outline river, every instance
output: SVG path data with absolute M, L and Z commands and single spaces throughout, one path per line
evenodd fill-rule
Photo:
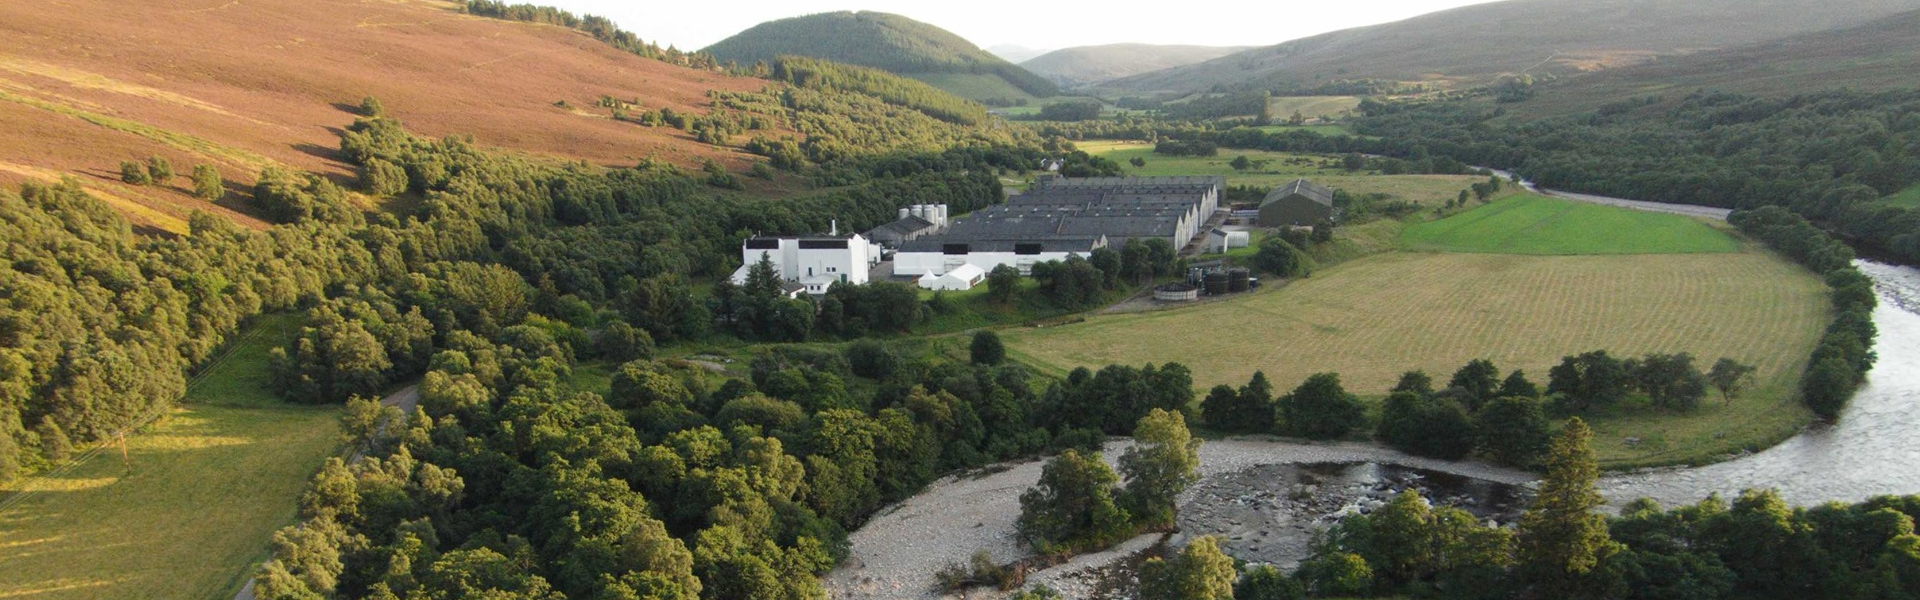
M 1616 503 L 1647 496 L 1668 505 L 1694 502 L 1713 492 L 1728 497 L 1750 488 L 1775 488 L 1787 502 L 1803 506 L 1831 501 L 1854 502 L 1878 495 L 1920 493 L 1920 470 L 1913 466 L 1920 458 L 1920 270 L 1859 260 L 1856 265 L 1875 280 L 1881 302 L 1873 314 L 1879 333 L 1875 347 L 1878 359 L 1863 388 L 1856 393 L 1836 425 L 1817 425 L 1772 448 L 1739 459 L 1695 468 L 1666 469 L 1607 477 L 1600 482 L 1601 492 Z
M 1920 270 L 1862 260 L 1855 264 L 1875 281 L 1880 302 L 1873 316 L 1878 329 L 1876 365 L 1835 425 L 1815 425 L 1773 448 L 1729 461 L 1700 467 L 1659 469 L 1602 477 L 1599 489 L 1615 506 L 1645 496 L 1670 507 L 1694 502 L 1714 493 L 1730 499 L 1745 489 L 1774 488 L 1789 503 L 1806 506 L 1830 501 L 1855 502 L 1879 495 L 1920 494 L 1920 397 Z M 1500 502 L 1512 485 L 1522 485 L 1535 475 L 1471 461 L 1451 462 L 1410 457 L 1370 443 L 1309 444 L 1289 441 L 1232 439 L 1209 442 L 1201 447 L 1200 482 L 1181 497 L 1181 531 L 1187 535 L 1224 534 L 1234 553 L 1286 564 L 1304 556 L 1303 540 L 1351 503 L 1378 502 L 1389 488 L 1418 487 L 1468 498 L 1459 502 Z M 824 579 L 833 598 L 937 598 L 930 573 L 984 549 L 999 563 L 1013 560 L 1029 553 L 1013 537 L 1018 495 L 1038 480 L 1041 462 L 1026 460 L 985 473 L 943 479 L 916 496 L 884 510 L 851 536 L 851 558 Z M 1088 585 L 1088 575 L 1154 542 L 1145 536 L 1112 552 L 1036 574 L 1036 580 L 1070 589 Z M 1316 468 L 1338 468 L 1340 476 L 1316 475 L 1328 481 L 1303 488 L 1298 474 Z M 1127 443 L 1117 440 L 1106 448 L 1109 462 Z M 1650 211 L 1670 208 L 1652 203 L 1619 204 Z M 1085 589 L 1070 592 L 1067 597 L 1086 597 Z

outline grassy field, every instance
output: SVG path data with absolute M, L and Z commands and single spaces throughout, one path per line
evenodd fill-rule
M 1343 229 L 1323 261 L 1334 265 L 1283 287 L 1233 300 L 1168 311 L 1094 317 L 1081 324 L 1008 332 L 1009 354 L 1056 374 L 1078 366 L 1176 361 L 1193 369 L 1196 389 L 1243 384 L 1255 370 L 1264 370 L 1280 389 L 1290 388 L 1315 372 L 1337 371 L 1350 390 L 1377 401 L 1406 370 L 1420 369 L 1442 378 L 1469 360 L 1487 357 L 1506 370 L 1521 369 L 1544 386 L 1547 370 L 1566 355 L 1602 348 L 1622 357 L 1654 352 L 1691 352 L 1703 365 L 1725 356 L 1758 366 L 1755 389 L 1726 407 L 1713 398 L 1691 414 L 1671 414 L 1635 407 L 1594 418 L 1595 447 L 1605 465 L 1616 467 L 1706 461 L 1728 452 L 1768 446 L 1792 434 L 1811 418 L 1794 393 L 1804 361 L 1829 315 L 1825 289 L 1819 278 L 1763 250 L 1745 248 L 1723 231 L 1684 217 L 1590 205 L 1569 207 L 1523 194 L 1435 221 L 1406 223 L 1387 219 Z M 1424 249 L 1457 252 L 1394 252 L 1419 239 Z
M 1818 279 L 1787 262 L 1758 253 L 1606 256 L 1540 256 L 1390 253 L 1352 261 L 1279 289 L 1238 300 L 1163 312 L 1095 317 L 1082 324 L 1008 332 L 1006 339 L 1012 355 L 1049 368 L 1176 361 L 1192 368 L 1197 388 L 1244 383 L 1255 370 L 1264 370 L 1279 388 L 1289 389 L 1314 372 L 1337 371 L 1352 392 L 1382 396 L 1404 370 L 1422 369 L 1443 378 L 1469 360 L 1488 357 L 1504 369 L 1522 369 L 1543 385 L 1546 371 L 1564 355 L 1602 348 L 1619 355 L 1687 351 L 1707 362 L 1726 356 L 1759 366 L 1756 389 L 1726 409 L 1713 400 L 1689 415 L 1650 414 L 1596 420 L 1596 449 L 1608 465 L 1696 460 L 1744 447 L 1770 444 L 1803 424 L 1809 416 L 1790 392 L 1827 316 L 1826 292 Z M 1639 448 L 1626 448 L 1625 437 L 1642 438 Z
M 1223 149 L 1216 157 L 1178 157 L 1155 154 L 1151 143 L 1125 141 L 1083 141 L 1075 144 L 1080 150 L 1118 162 L 1128 176 L 1222 175 L 1230 185 L 1250 185 L 1264 187 L 1275 187 L 1302 177 L 1354 194 L 1383 193 L 1418 203 L 1444 202 L 1456 197 L 1458 192 L 1483 178 L 1470 176 L 1432 175 L 1379 175 L 1366 172 L 1350 172 L 1335 166 L 1322 166 L 1332 158 L 1325 156 L 1231 149 Z M 1228 163 L 1241 154 L 1255 161 L 1269 161 L 1263 168 L 1237 172 Z M 1133 167 L 1129 161 L 1139 157 L 1147 163 L 1144 167 Z
M 1301 96 L 1297 97 L 1274 97 L 1270 99 L 1268 105 L 1272 114 L 1278 119 L 1284 119 L 1297 112 L 1308 118 L 1336 118 L 1345 116 L 1360 105 L 1361 99 L 1355 96 Z
M 1908 188 L 1898 193 L 1883 200 L 1883 204 L 1905 208 L 1920 208 L 1920 185 L 1916 185 Z
M 1741 247 L 1732 237 L 1695 219 L 1677 215 L 1630 210 L 1524 194 L 1505 199 L 1447 218 L 1413 225 L 1400 236 L 1400 244 L 1406 250 L 1545 255 L 1701 253 L 1737 252 Z
M 0 514 L 0 597 L 45 600 L 106 598 L 207 599 L 231 597 L 267 553 L 266 542 L 274 530 L 294 520 L 295 501 L 313 471 L 338 448 L 337 408 L 288 406 L 265 392 L 265 350 L 281 342 L 297 319 L 282 315 L 254 325 L 251 336 L 191 386 L 184 406 L 127 441 L 128 461 L 123 463 L 118 450 L 104 452 L 65 471 L 12 484 Z

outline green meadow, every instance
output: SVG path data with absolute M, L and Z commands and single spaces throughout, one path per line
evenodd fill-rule
M 1526 193 L 1438 220 L 1417 224 L 1406 229 L 1398 239 L 1402 250 L 1539 255 L 1725 253 L 1740 251 L 1740 244 L 1728 234 L 1691 217 L 1623 209 L 1587 203 L 1556 199 Z

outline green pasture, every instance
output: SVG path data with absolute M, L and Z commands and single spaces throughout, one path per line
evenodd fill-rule
M 1442 219 L 1413 225 L 1400 235 L 1400 245 L 1405 250 L 1540 255 L 1723 253 L 1740 251 L 1740 244 L 1727 233 L 1691 217 L 1635 210 L 1522 194 Z

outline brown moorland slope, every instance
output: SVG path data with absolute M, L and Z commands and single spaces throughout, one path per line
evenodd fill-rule
M 86 186 L 144 225 L 179 231 L 193 209 L 211 210 L 257 225 L 237 200 L 214 206 L 189 196 L 184 176 L 167 188 L 126 186 L 118 182 L 118 163 L 161 154 L 182 174 L 201 162 L 216 165 L 229 182 L 250 183 L 264 166 L 277 164 L 344 177 L 350 172 L 334 159 L 340 128 L 351 121 L 350 107 L 370 94 L 413 130 L 426 135 L 470 134 L 481 144 L 604 164 L 628 164 L 650 157 L 691 167 L 710 157 L 737 169 L 748 161 L 745 155 L 699 142 L 671 127 L 652 128 L 611 120 L 604 109 L 589 110 L 602 95 L 639 100 L 643 108 L 706 112 L 708 90 L 758 90 L 768 82 L 685 68 L 626 54 L 579 33 L 559 27 L 493 20 L 462 14 L 453 3 L 423 0 L 49 0 L 0 3 L 0 185 L 78 175 Z

